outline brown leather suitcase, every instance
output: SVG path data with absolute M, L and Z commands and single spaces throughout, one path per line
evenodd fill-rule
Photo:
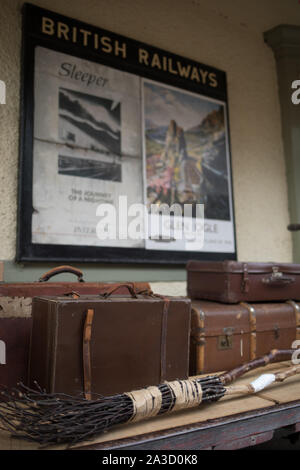
M 91 283 L 83 281 L 83 274 L 81 270 L 70 266 L 61 266 L 51 270 L 43 275 L 38 282 L 9 284 L 11 283 L 0 283 L 0 340 L 4 350 L 4 360 L 0 358 L 0 385 L 11 387 L 15 386 L 19 381 L 26 383 L 28 371 L 28 361 L 30 334 L 32 325 L 31 312 L 32 297 L 40 295 L 65 295 L 75 292 L 82 294 L 98 294 L 105 291 L 111 285 L 117 285 L 100 282 Z M 77 276 L 79 282 L 46 282 L 54 276 L 61 273 L 71 273 Z M 136 290 L 143 290 L 149 288 L 149 284 L 145 283 L 131 283 Z M 114 293 L 119 294 L 123 294 L 127 292 L 124 287 L 121 287 Z
M 190 375 L 215 372 L 229 370 L 243 363 L 264 355 L 273 349 L 292 349 L 292 345 L 295 340 L 300 339 L 300 304 L 293 301 L 289 301 L 282 303 L 244 303 L 227 305 L 210 301 L 192 301 L 190 356 Z
M 77 298 L 55 297 L 38 297 L 33 300 L 33 325 L 30 350 L 29 373 L 29 383 L 33 386 L 35 381 L 49 392 L 61 392 L 74 395 L 84 392 L 87 399 L 94 393 L 105 395 L 124 392 L 178 378 L 188 378 L 189 343 L 190 331 L 190 299 L 183 297 L 167 297 L 143 295 L 136 296 L 131 290 L 129 296 L 81 296 Z
M 187 265 L 187 286 L 188 296 L 193 299 L 203 299 L 226 303 L 237 303 L 243 301 L 257 302 L 258 301 L 284 301 L 289 299 L 300 300 L 300 264 L 264 263 L 252 263 L 231 261 L 215 262 L 190 261 Z

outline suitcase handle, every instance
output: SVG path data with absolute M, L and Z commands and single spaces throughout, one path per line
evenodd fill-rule
M 109 288 L 106 292 L 98 294 L 102 297 L 105 298 L 106 298 L 110 297 L 113 293 L 121 287 L 127 288 L 132 298 L 137 298 L 137 293 L 135 290 L 133 285 L 131 284 L 121 284 L 123 283 L 112 286 L 114 287 Z
M 78 282 L 84 282 L 83 277 L 83 273 L 80 269 L 72 267 L 73 266 L 59 266 L 52 269 L 45 273 L 39 278 L 39 282 L 45 282 L 47 281 L 54 276 L 58 274 L 64 273 L 68 273 L 76 275 L 78 278 Z
M 279 270 L 277 267 L 272 267 L 273 270 L 272 274 L 268 277 L 264 277 L 262 280 L 263 284 L 276 285 L 284 284 L 284 285 L 293 283 L 295 282 L 295 278 L 294 277 L 290 277 L 285 275 L 281 272 Z

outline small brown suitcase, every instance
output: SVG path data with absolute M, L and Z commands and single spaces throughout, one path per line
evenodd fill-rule
M 292 349 L 292 345 L 295 340 L 300 338 L 300 304 L 293 301 L 288 301 L 284 303 L 258 303 L 254 304 L 244 303 L 228 305 L 210 301 L 192 301 L 190 356 L 190 375 L 194 375 L 229 370 L 243 363 L 264 355 L 273 349 Z
M 26 384 L 28 371 L 28 360 L 30 335 L 32 324 L 31 313 L 32 297 L 40 295 L 60 295 L 69 294 L 75 291 L 80 294 L 98 294 L 105 291 L 108 287 L 117 285 L 100 282 L 91 283 L 83 281 L 83 274 L 81 270 L 70 266 L 61 266 L 51 270 L 43 275 L 38 282 L 26 283 L 15 283 L 15 284 L 0 282 L 0 340 L 4 350 L 4 360 L 0 358 L 0 385 L 14 387 L 20 381 Z M 61 273 L 70 273 L 77 276 L 79 282 L 46 282 L 55 275 Z M 141 290 L 149 288 L 149 284 L 145 283 L 131 283 L 136 290 Z M 127 292 L 124 287 L 121 287 L 114 293 L 119 294 L 123 294 Z
M 106 395 L 124 392 L 178 378 L 188 378 L 189 341 L 190 331 L 190 300 L 183 297 L 161 298 L 157 296 L 140 295 L 136 296 L 131 292 L 131 296 L 112 296 L 105 298 L 98 296 L 82 296 L 78 298 L 54 297 L 41 297 L 33 299 L 33 326 L 30 350 L 29 373 L 29 383 L 33 386 L 35 381 L 49 392 L 61 392 L 74 395 L 84 392 L 88 399 L 94 392 Z
M 264 263 L 253 263 L 229 261 L 217 262 L 212 262 L 190 261 L 187 265 L 187 284 L 188 296 L 193 299 L 203 299 L 226 303 L 237 303 L 243 301 L 255 302 L 260 301 L 284 301 L 289 299 L 300 300 L 300 264 Z

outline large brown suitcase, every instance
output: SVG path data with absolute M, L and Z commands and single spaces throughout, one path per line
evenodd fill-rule
M 243 363 L 264 355 L 273 349 L 292 349 L 292 345 L 295 340 L 300 338 L 300 304 L 293 301 L 288 301 L 284 303 L 258 303 L 254 304 L 244 303 L 227 305 L 210 301 L 192 301 L 190 360 L 190 375 L 229 370 Z
M 29 373 L 29 383 L 33 386 L 35 381 L 49 392 L 61 392 L 74 395 L 83 392 L 89 398 L 94 392 L 106 395 L 124 392 L 178 378 L 184 379 L 188 377 L 190 323 L 190 299 L 183 297 L 173 297 L 161 298 L 160 296 L 134 295 L 131 290 L 131 295 L 105 298 L 101 296 L 81 296 L 77 298 L 55 297 L 41 297 L 33 299 L 33 326 L 30 350 Z
M 243 301 L 257 302 L 258 301 L 284 301 L 289 299 L 300 300 L 300 264 L 264 263 L 253 263 L 229 261 L 217 262 L 212 262 L 190 261 L 187 265 L 187 284 L 188 296 L 193 299 L 203 299 L 227 303 L 235 303 Z
M 80 294 L 98 294 L 105 291 L 111 285 L 117 285 L 100 282 L 91 283 L 83 281 L 83 274 L 81 270 L 70 266 L 60 266 L 48 272 L 42 276 L 38 282 L 13 284 L 9 283 L 0 283 L 0 342 L 2 354 L 0 356 L 0 385 L 11 387 L 15 386 L 19 381 L 26 383 L 28 370 L 28 361 L 30 334 L 32 325 L 31 312 L 32 299 L 34 296 L 49 295 L 67 295 L 73 292 Z M 77 276 L 79 282 L 46 282 L 55 275 L 61 273 L 71 273 Z M 149 288 L 149 284 L 145 283 L 131 283 L 136 290 L 143 290 Z M 121 286 L 115 293 L 118 294 L 123 294 L 127 292 L 125 288 Z

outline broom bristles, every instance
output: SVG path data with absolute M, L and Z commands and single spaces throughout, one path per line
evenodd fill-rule
M 134 417 L 134 405 L 132 399 L 126 394 L 120 394 L 108 397 L 100 396 L 92 400 L 87 400 L 80 396 L 71 396 L 61 393 L 50 394 L 43 390 L 36 383 L 36 389 L 29 388 L 23 384 L 19 384 L 19 388 L 8 390 L 3 390 L 1 394 L 4 400 L 0 404 L 0 429 L 11 432 L 11 436 L 36 442 L 42 445 L 65 444 L 73 445 L 81 441 L 95 438 L 113 426 L 129 422 Z M 218 377 L 207 377 L 202 379 L 197 379 L 197 383 L 202 387 L 202 402 L 216 401 L 225 395 L 225 389 Z M 171 388 L 166 383 L 158 386 L 162 397 L 161 406 L 158 415 L 172 411 L 176 402 L 176 398 Z M 185 381 L 178 381 L 182 384 Z

